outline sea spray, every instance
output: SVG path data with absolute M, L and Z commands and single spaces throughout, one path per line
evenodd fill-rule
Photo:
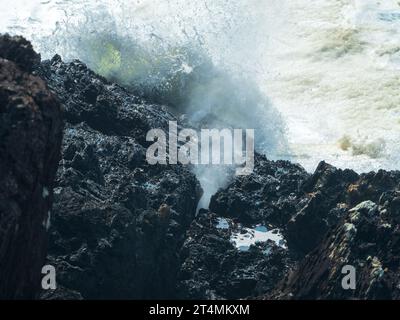
M 34 1 L 15 0 L 13 6 L 7 7 L 0 13 L 0 30 L 26 35 L 46 59 L 58 52 L 66 60 L 79 58 L 97 72 L 151 101 L 167 105 L 178 114 L 185 113 L 193 127 L 242 128 L 255 128 L 256 149 L 273 159 L 286 158 L 300 163 L 312 172 L 320 160 L 325 160 L 339 167 L 348 167 L 360 172 L 381 169 L 397 169 L 400 157 L 399 140 L 400 96 L 398 92 L 400 77 L 400 52 L 398 43 L 400 39 L 400 7 L 396 1 L 348 0 L 339 1 L 241 0 L 236 1 L 220 0 L 189 1 L 185 0 L 91 1 Z M 220 175 L 201 169 L 197 176 L 212 190 L 228 182 L 224 172 Z
M 30 37 L 45 58 L 57 53 L 67 60 L 78 58 L 99 74 L 122 85 L 149 102 L 167 105 L 175 114 L 184 114 L 194 129 L 255 129 L 255 149 L 275 159 L 288 153 L 285 138 L 285 125 L 277 110 L 273 108 L 268 99 L 260 90 L 257 81 L 258 71 L 257 56 L 261 51 L 261 34 L 255 30 L 263 18 L 254 10 L 255 1 L 238 1 L 234 3 L 226 1 L 208 1 L 192 3 L 176 0 L 172 1 L 139 1 L 135 4 L 129 1 L 116 1 L 112 6 L 106 1 L 90 2 L 86 7 L 82 1 L 56 2 L 51 1 L 33 8 L 47 6 L 51 20 L 56 20 L 53 27 L 37 14 L 35 21 L 25 21 L 22 25 L 34 24 L 35 29 L 43 28 Z M 223 166 L 210 165 L 206 166 L 194 166 L 194 170 L 205 191 L 200 206 L 207 207 L 211 195 L 229 182 L 232 171 Z M 50 33 L 51 37 L 39 36 Z

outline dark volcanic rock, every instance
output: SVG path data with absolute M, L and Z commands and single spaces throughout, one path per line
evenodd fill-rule
M 20 36 L 10 36 L 6 34 L 0 37 L 0 58 L 6 59 L 12 61 L 23 71 L 27 72 L 31 72 L 36 65 L 37 67 L 40 63 L 40 55 L 35 52 L 32 47 L 31 43 L 24 38 Z
M 53 194 L 53 183 L 59 160 L 62 135 L 62 125 L 60 104 L 41 79 L 26 72 L 31 68 L 38 58 L 27 41 L 19 37 L 1 36 L 0 41 L 0 299 L 30 299 L 35 297 L 40 286 L 41 270 L 45 262 L 48 225 Z
M 146 160 L 147 131 L 157 128 L 168 130 L 168 122 L 177 120 L 166 107 L 150 104 L 135 95 L 95 74 L 79 61 L 64 63 L 59 56 L 40 64 L 40 57 L 25 38 L 2 36 L 0 43 L 0 298 L 35 298 L 40 282 L 40 270 L 45 262 L 47 235 L 50 239 L 47 261 L 56 267 L 57 290 L 42 292 L 41 299 L 147 299 L 151 298 L 220 299 L 266 298 L 271 299 L 400 299 L 400 172 L 379 171 L 360 175 L 350 170 L 340 170 L 324 162 L 320 163 L 313 175 L 309 174 L 300 166 L 286 161 L 270 161 L 256 153 L 254 173 L 237 177 L 225 188 L 218 191 L 211 199 L 210 210 L 202 210 L 195 216 L 196 207 L 202 192 L 199 183 L 188 166 L 149 165 Z M 342 286 L 342 267 L 352 265 L 356 271 L 356 289 L 344 290 Z M 59 97 L 64 107 L 66 119 L 61 159 L 59 163 L 62 131 L 60 105 L 42 80 L 30 74 L 33 69 Z
M 316 248 L 303 259 L 299 265 L 267 298 L 292 299 L 400 299 L 400 194 L 399 189 L 400 173 L 379 171 L 378 173 L 371 173 L 361 176 L 359 180 L 347 190 L 347 196 L 351 199 L 356 189 L 358 199 L 371 198 L 345 210 L 343 217 L 336 227 L 331 228 Z M 346 264 L 354 267 L 356 271 L 356 289 L 344 290 L 342 286 L 342 280 L 344 276 L 342 269 Z
M 168 121 L 176 121 L 175 117 L 170 114 L 165 106 L 149 104 L 134 95 L 129 93 L 123 88 L 115 84 L 110 83 L 90 70 L 81 62 L 77 60 L 67 64 L 63 63 L 58 55 L 51 60 L 43 62 L 42 66 L 38 71 L 41 76 L 46 79 L 49 85 L 57 94 L 64 105 L 66 121 L 72 125 L 84 123 L 95 130 L 109 136 L 125 136 L 134 137 L 137 142 L 144 146 L 151 145 L 146 140 L 146 135 L 149 130 L 159 128 L 168 130 Z
M 269 161 L 263 155 L 256 154 L 255 161 L 255 167 L 253 173 L 247 176 L 239 176 L 226 188 L 216 193 L 212 198 L 210 204 L 210 210 L 222 216 L 234 218 L 245 224 L 266 223 L 272 224 L 278 227 L 285 227 L 287 222 L 296 212 L 302 208 L 302 203 L 303 193 L 300 188 L 301 184 L 310 176 L 301 166 L 285 161 Z
M 224 219 L 224 226 L 220 226 L 219 217 L 212 213 L 202 210 L 190 228 L 181 252 L 182 265 L 179 278 L 180 282 L 178 287 L 179 297 L 186 299 L 226 299 L 253 298 L 274 288 L 276 284 L 285 274 L 291 264 L 287 250 L 278 246 L 272 241 L 257 243 L 245 251 L 240 251 L 231 243 L 231 234 L 243 232 L 240 225 L 236 224 L 231 219 Z
M 148 130 L 156 128 L 168 128 L 168 120 L 176 120 L 165 108 L 145 103 L 120 87 L 96 75 L 77 60 L 65 65 L 58 56 L 44 63 L 38 72 L 48 81 L 49 85 L 58 95 L 65 106 L 66 124 L 61 163 L 57 175 L 48 261 L 56 266 L 58 283 L 63 287 L 52 294 L 46 293 L 43 298 L 125 299 L 172 298 L 176 295 L 175 287 L 179 264 L 178 252 L 184 241 L 185 232 L 194 218 L 196 207 L 201 194 L 199 183 L 188 167 L 160 165 L 152 166 L 146 162 L 146 135 Z
M 251 175 L 236 177 L 228 187 L 220 190 L 211 198 L 210 211 L 201 211 L 189 230 L 188 235 L 181 252 L 182 266 L 180 276 L 180 292 L 182 298 L 199 299 L 226 299 L 253 298 L 273 289 L 281 279 L 294 264 L 291 251 L 278 245 L 272 241 L 260 242 L 250 246 L 248 250 L 240 250 L 233 245 L 233 235 L 238 235 L 246 233 L 246 227 L 264 226 L 270 229 L 280 228 L 284 232 L 290 218 L 306 204 L 307 198 L 300 187 L 309 177 L 302 167 L 285 161 L 269 161 L 263 156 L 256 154 L 254 171 Z M 217 228 L 218 221 L 223 216 L 229 223 L 229 228 Z
M 274 261 L 284 271 L 294 268 L 272 291 L 269 285 L 262 286 L 267 294 L 263 298 L 276 299 L 324 299 L 355 298 L 362 299 L 399 298 L 399 226 L 398 222 L 400 173 L 382 171 L 359 175 L 351 170 L 340 170 L 322 161 L 312 176 L 307 174 L 299 167 L 283 161 L 273 162 L 257 155 L 254 173 L 249 176 L 236 178 L 226 189 L 220 191 L 212 198 L 210 208 L 219 215 L 232 218 L 237 222 L 248 225 L 261 224 L 280 228 L 287 241 L 288 249 L 285 255 Z M 191 290 L 189 296 L 195 296 L 200 292 L 207 297 L 212 293 L 217 296 L 228 297 L 242 297 L 255 295 L 255 290 L 239 291 L 236 296 L 230 296 L 217 281 L 221 279 L 232 281 L 227 270 L 219 273 L 209 269 L 205 258 L 213 254 L 220 257 L 216 261 L 221 261 L 236 251 L 222 247 L 218 251 L 212 243 L 207 243 L 205 235 L 214 232 L 204 227 L 200 229 L 192 226 L 197 236 L 202 235 L 199 241 L 203 245 L 192 244 L 192 254 L 188 255 L 183 266 L 189 261 L 196 261 L 197 271 L 190 270 L 190 280 L 184 280 L 184 284 Z M 340 272 L 345 264 L 355 265 L 357 272 L 357 290 L 342 290 L 341 282 L 344 275 Z M 231 268 L 237 268 L 243 272 L 264 259 L 259 257 L 245 266 L 235 264 L 235 260 L 231 260 Z M 277 281 L 279 273 L 272 274 L 264 270 L 265 279 L 272 282 Z M 255 270 L 252 274 L 253 284 L 258 283 Z M 194 248 L 201 252 L 196 255 Z
M 346 206 L 347 198 L 346 191 L 351 184 L 358 180 L 359 176 L 354 171 L 338 169 L 324 162 L 321 162 L 312 176 L 303 183 L 301 189 L 307 198 L 307 202 L 304 207 L 291 218 L 287 225 L 287 239 L 289 247 L 301 255 L 305 255 L 317 246 L 322 238 L 331 227 L 335 226 L 340 219 Z
M 60 288 L 52 294 L 46 293 L 44 298 L 133 298 L 236 299 L 260 296 L 275 298 L 398 298 L 398 292 L 398 188 L 400 173 L 383 171 L 360 175 L 350 170 L 340 170 L 322 161 L 312 176 L 300 166 L 286 161 L 269 161 L 264 156 L 256 155 L 254 172 L 250 175 L 238 177 L 212 197 L 209 211 L 203 211 L 195 218 L 195 209 L 201 193 L 197 180 L 185 166 L 149 166 L 145 160 L 147 130 L 155 128 L 167 129 L 168 121 L 177 119 L 163 107 L 146 103 L 120 87 L 96 75 L 77 60 L 65 65 L 58 56 L 42 64 L 38 71 L 64 103 L 67 122 L 62 157 L 57 179 L 49 261 L 56 266 Z M 287 241 L 287 248 L 270 241 L 257 243 L 244 252 L 234 246 L 232 236 L 256 225 L 280 230 Z M 359 283 L 356 291 L 344 291 L 341 287 L 341 269 L 344 264 L 352 264 L 357 268 Z M 217 227 L 221 216 L 229 221 L 229 228 Z
M 398 172 L 387 172 L 383 170 L 360 175 L 351 170 L 344 170 L 338 169 L 324 162 L 321 162 L 312 176 L 304 182 L 301 188 L 307 199 L 306 205 L 297 213 L 291 218 L 287 225 L 287 239 L 289 247 L 302 257 L 315 248 L 320 242 L 328 231 L 332 229 L 345 215 L 348 209 L 364 201 L 370 200 L 377 203 L 383 193 L 396 189 L 400 181 L 400 177 Z

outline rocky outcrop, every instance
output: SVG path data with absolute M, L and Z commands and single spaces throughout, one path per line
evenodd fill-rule
M 38 58 L 27 41 L 20 37 L 0 36 L 0 43 L 0 299 L 31 299 L 35 297 L 40 287 L 41 269 L 45 262 L 48 232 L 53 194 L 53 182 L 58 165 L 62 135 L 61 107 L 58 101 L 41 79 L 28 73 L 37 62 Z
M 324 162 L 320 163 L 313 175 L 308 175 L 299 167 L 287 162 L 271 162 L 257 155 L 254 173 L 249 176 L 236 178 L 227 188 L 218 192 L 211 200 L 210 209 L 220 216 L 231 218 L 236 223 L 251 226 L 262 224 L 271 228 L 280 228 L 287 244 L 286 254 L 275 256 L 273 265 L 279 266 L 283 273 L 270 274 L 271 266 L 262 272 L 267 280 L 276 283 L 269 286 L 262 286 L 265 291 L 264 299 L 399 299 L 399 258 L 399 203 L 400 173 L 381 171 L 359 175 L 350 170 L 340 170 Z M 199 240 L 191 245 L 191 255 L 187 256 L 183 265 L 183 272 L 187 272 L 186 263 L 196 261 L 189 266 L 195 271 L 194 265 L 200 265 L 196 272 L 191 272 L 191 279 L 199 280 L 183 281 L 192 292 L 199 292 L 199 288 L 206 288 L 216 296 L 223 291 L 217 279 L 225 279 L 222 283 L 233 282 L 229 270 L 236 270 L 238 258 L 232 260 L 228 268 L 219 275 L 216 270 L 210 268 L 205 257 L 216 255 L 218 263 L 231 255 L 231 247 L 220 247 L 220 252 L 216 250 L 216 241 L 207 244 L 207 234 L 216 234 L 213 228 L 200 228 L 196 224 L 193 231 L 200 230 L 192 237 Z M 269 259 L 259 256 L 256 263 L 248 257 L 248 265 L 237 267 L 252 278 L 252 290 L 242 290 L 238 296 L 252 298 L 259 286 L 261 277 L 257 277 L 258 270 L 253 266 Z M 356 290 L 343 290 L 342 281 L 346 274 L 342 272 L 342 268 L 347 265 L 354 266 L 356 271 Z M 253 257 L 258 248 L 262 243 L 251 246 Z M 281 274 L 285 275 L 282 281 L 278 280 Z M 225 291 L 223 298 L 230 297 Z M 224 232 L 231 236 L 229 229 Z M 221 230 L 217 234 L 221 239 Z M 196 250 L 202 252 L 195 255 Z
M 222 216 L 236 219 L 245 224 L 253 224 L 258 223 L 271 224 L 283 228 L 295 213 L 302 208 L 303 193 L 300 186 L 308 179 L 309 175 L 301 166 L 285 161 L 270 161 L 264 156 L 256 154 L 254 171 L 251 175 L 237 177 L 227 188 L 219 190 L 211 199 L 210 206 L 210 210 Z
M 286 226 L 287 234 L 287 239 L 289 247 L 301 257 L 305 255 L 317 246 L 323 237 L 329 229 L 335 226 L 342 216 L 347 205 L 348 200 L 346 191 L 352 183 L 358 180 L 359 176 L 353 170 L 344 170 L 338 169 L 322 161 L 318 166 L 313 175 L 303 182 L 301 189 L 303 196 L 303 207 L 291 217 Z
M 397 192 L 400 179 L 399 173 L 382 171 L 360 175 L 350 170 L 340 170 L 322 161 L 313 174 L 308 174 L 301 166 L 285 161 L 268 161 L 265 156 L 256 155 L 254 172 L 248 176 L 237 177 L 225 188 L 220 190 L 212 197 L 209 210 L 202 210 L 195 216 L 196 205 L 201 194 L 200 185 L 187 166 L 149 166 L 145 160 L 146 132 L 154 128 L 168 129 L 168 121 L 177 119 L 163 106 L 149 104 L 118 86 L 96 75 L 78 60 L 65 64 L 58 56 L 44 63 L 38 72 L 61 99 L 65 107 L 66 128 L 61 161 L 57 176 L 48 262 L 57 266 L 59 290 L 42 295 L 48 299 L 164 298 L 199 299 L 234 299 L 264 297 L 276 299 L 329 298 L 397 298 L 398 275 L 398 224 L 396 218 Z M 360 281 L 356 291 L 343 291 L 341 285 L 343 263 L 355 265 Z M 376 206 L 375 214 L 366 214 L 353 222 L 355 212 L 363 211 L 364 206 Z M 261 233 L 262 241 L 257 242 L 256 235 Z
M 291 253 L 299 259 L 315 248 L 327 231 L 339 221 L 343 212 L 341 208 L 342 204 L 351 201 L 347 196 L 346 189 L 360 177 L 354 171 L 338 169 L 324 162 L 320 163 L 315 172 L 311 175 L 305 172 L 301 166 L 285 161 L 269 161 L 264 156 L 256 155 L 254 172 L 250 175 L 236 178 L 228 187 L 218 192 L 211 198 L 210 210 L 222 216 L 233 218 L 242 223 L 249 225 L 259 224 L 270 225 L 283 231 L 287 240 Z
M 181 251 L 181 259 L 182 263 L 179 281 L 179 291 L 182 298 L 199 299 L 234 299 L 253 298 L 272 290 L 275 286 L 295 263 L 292 252 L 284 245 L 271 240 L 266 240 L 266 232 L 284 230 L 288 221 L 304 205 L 303 194 L 300 187 L 310 176 L 300 166 L 284 161 L 269 161 L 264 156 L 256 154 L 254 171 L 251 175 L 236 177 L 233 182 L 224 189 L 219 190 L 211 199 L 210 211 L 201 210 L 188 231 L 186 240 Z M 262 242 L 257 242 L 256 232 L 264 238 Z M 243 245 L 235 240 L 242 239 Z
M 179 283 L 178 287 L 179 297 L 185 299 L 233 299 L 254 298 L 274 288 L 276 284 L 288 271 L 292 263 L 286 248 L 278 245 L 273 241 L 260 242 L 245 248 L 239 248 L 231 240 L 236 236 L 252 237 L 250 233 L 245 234 L 246 228 L 230 219 L 222 218 L 206 210 L 201 210 L 198 216 L 188 231 L 186 240 L 181 251 L 182 266 L 179 276 Z
M 349 202 L 342 205 L 342 217 L 337 225 L 330 229 L 318 246 L 303 259 L 295 270 L 289 274 L 267 298 L 277 299 L 400 299 L 400 190 L 400 172 L 390 172 L 380 171 L 376 173 L 371 173 L 361 176 L 354 184 L 350 185 L 344 194 Z M 346 290 L 342 286 L 343 279 L 347 273 L 345 266 L 354 267 L 355 275 L 355 288 Z M 358 201 L 354 199 L 364 200 L 352 205 L 348 205 Z
M 167 131 L 169 122 L 178 120 L 166 107 L 149 103 L 120 87 L 95 74 L 79 61 L 64 63 L 59 56 L 39 64 L 40 58 L 24 38 L 4 36 L 0 41 L 0 298 L 35 298 L 40 281 L 40 270 L 45 262 L 47 236 L 49 240 L 47 263 L 56 267 L 57 290 L 42 291 L 41 299 L 245 299 L 400 299 L 400 185 L 400 173 L 381 171 L 360 175 L 350 170 L 340 170 L 322 161 L 312 175 L 299 166 L 286 161 L 271 161 L 256 153 L 254 173 L 238 177 L 212 197 L 209 209 L 195 212 L 202 190 L 190 167 L 178 165 L 149 165 L 146 159 L 146 134 L 150 129 L 159 128 Z M 342 287 L 344 265 L 354 267 L 356 274 L 356 288 L 347 290 Z M 65 123 L 64 138 L 61 146 L 62 125 L 59 104 L 42 80 L 31 74 L 32 70 L 44 80 L 63 104 Z M 182 117 L 179 125 L 189 126 Z
M 41 58 L 39 54 L 35 52 L 30 42 L 24 38 L 20 36 L 11 36 L 6 34 L 1 36 L 0 37 L 0 54 L 1 58 L 11 61 L 17 65 L 19 69 L 23 71 L 28 73 L 32 72 L 34 68 L 40 64 Z
M 54 204 L 50 234 L 49 263 L 56 266 L 59 289 L 55 292 L 45 292 L 42 298 L 127 299 L 172 298 L 176 296 L 175 288 L 180 264 L 178 253 L 184 241 L 185 233 L 194 218 L 197 204 L 201 194 L 201 189 L 197 180 L 186 166 L 149 165 L 146 160 L 146 135 L 149 129 L 168 127 L 168 121 L 176 119 L 165 107 L 147 104 L 122 88 L 96 75 L 78 61 L 65 64 L 57 56 L 50 61 L 45 62 L 38 71 L 60 98 L 65 107 L 66 128 L 62 150 L 62 158 L 56 180 Z

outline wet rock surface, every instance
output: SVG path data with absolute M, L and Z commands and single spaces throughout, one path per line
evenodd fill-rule
M 286 289 L 278 289 L 295 270 L 299 270 L 332 232 L 342 234 L 340 228 L 350 209 L 367 200 L 379 202 L 383 194 L 395 190 L 400 180 L 397 173 L 378 172 L 360 175 L 350 170 L 340 170 L 322 161 L 313 174 L 307 173 L 301 166 L 285 161 L 271 161 L 256 153 L 254 172 L 248 176 L 237 177 L 226 187 L 212 197 L 209 210 L 202 210 L 195 217 L 195 208 L 201 192 L 197 181 L 186 167 L 148 166 L 144 159 L 146 145 L 145 136 L 148 129 L 158 127 L 166 129 L 169 121 L 175 119 L 165 108 L 145 103 L 120 87 L 109 83 L 94 74 L 78 61 L 66 65 L 56 56 L 51 62 L 44 63 L 40 72 L 65 103 L 67 121 L 63 150 L 63 160 L 58 173 L 55 206 L 54 228 L 52 233 L 49 260 L 57 265 L 65 296 L 79 298 L 155 298 L 208 299 L 238 299 L 270 296 L 274 298 L 303 298 L 302 292 L 285 295 Z M 337 251 L 332 267 L 336 271 L 345 258 Z M 265 235 L 277 229 L 285 244 L 281 245 L 271 233 L 269 239 Z M 316 269 L 328 266 L 318 258 L 314 265 Z M 340 286 L 340 273 L 331 279 Z M 257 240 L 257 228 L 266 228 Z M 325 247 L 317 256 L 329 254 Z M 300 287 L 303 277 L 295 281 Z
M 286 226 L 288 244 L 292 250 L 296 252 L 300 257 L 305 255 L 318 245 L 326 232 L 338 222 L 343 214 L 343 207 L 346 207 L 348 201 L 346 192 L 347 188 L 359 178 L 358 174 L 351 170 L 344 170 L 338 169 L 324 162 L 321 162 L 314 173 L 302 183 L 301 188 L 303 199 L 302 204 L 302 208 L 291 217 Z
M 400 299 L 400 228 L 399 224 L 400 202 L 399 182 L 400 172 L 380 172 L 362 175 L 358 181 L 347 190 L 346 194 L 352 203 L 355 192 L 358 199 L 370 198 L 353 206 L 347 206 L 338 224 L 329 230 L 317 247 L 309 253 L 273 292 L 265 297 L 269 299 Z M 355 288 L 344 290 L 342 284 L 343 279 L 347 273 L 342 269 L 346 266 L 354 267 L 355 277 Z
M 286 227 L 291 218 L 305 206 L 309 198 L 301 187 L 311 176 L 301 167 L 286 161 L 268 161 L 265 156 L 256 154 L 254 171 L 251 175 L 236 177 L 230 185 L 216 193 L 212 198 L 210 204 L 210 211 L 202 210 L 190 228 L 181 252 L 182 265 L 180 276 L 180 291 L 184 298 L 199 299 L 225 299 L 254 298 L 272 290 L 294 265 L 298 259 L 297 251 L 287 247 L 285 238 L 287 234 Z M 278 237 L 274 231 L 283 233 L 282 241 L 272 241 Z
M 285 161 L 270 161 L 264 156 L 256 154 L 254 171 L 251 175 L 237 177 L 228 187 L 216 193 L 211 199 L 210 206 L 210 210 L 222 216 L 234 218 L 241 222 L 246 224 L 263 223 L 271 223 L 280 227 L 284 226 L 294 213 L 301 208 L 301 198 L 303 194 L 300 189 L 301 185 L 309 176 L 301 166 Z
M 233 218 L 239 222 L 247 225 L 258 224 L 270 225 L 274 227 L 281 228 L 287 240 L 291 254 L 299 259 L 315 248 L 327 231 L 338 222 L 342 214 L 341 205 L 349 201 L 346 189 L 358 180 L 359 175 L 350 170 L 340 170 L 324 162 L 320 163 L 314 174 L 310 175 L 300 166 L 286 161 L 269 161 L 264 156 L 256 155 L 254 171 L 251 175 L 237 178 L 225 189 L 218 192 L 211 198 L 210 210 L 222 216 Z
M 65 65 L 57 55 L 53 60 L 44 63 L 38 71 L 60 98 L 65 108 L 66 125 L 62 150 L 62 158 L 56 179 L 54 205 L 50 234 L 49 263 L 56 266 L 58 282 L 61 287 L 54 294 L 44 293 L 44 298 L 124 299 L 172 298 L 176 296 L 175 286 L 179 263 L 178 252 L 184 240 L 185 232 L 194 218 L 197 203 L 201 195 L 200 185 L 188 168 L 183 166 L 149 165 L 146 160 L 146 135 L 148 130 L 155 128 L 168 128 L 168 120 L 176 120 L 164 107 L 147 104 L 121 88 L 96 75 L 77 60 Z
M 63 128 L 60 104 L 41 79 L 28 72 L 38 58 L 27 41 L 20 37 L 0 36 L 0 299 L 30 299 L 35 298 L 40 287 L 41 269 L 45 262 L 47 247 L 47 233 L 49 216 L 51 212 L 53 182 L 58 165 Z
M 218 192 L 211 200 L 210 209 L 222 216 L 232 218 L 236 223 L 248 225 L 262 224 L 271 228 L 280 228 L 287 245 L 286 253 L 275 258 L 274 264 L 281 266 L 282 273 L 270 274 L 267 269 L 262 272 L 272 284 L 263 287 L 266 293 L 261 298 L 266 299 L 399 299 L 399 234 L 398 203 L 400 183 L 400 172 L 379 171 L 360 175 L 350 170 L 340 170 L 324 162 L 320 163 L 315 172 L 311 175 L 304 172 L 301 167 L 282 161 L 272 162 L 258 155 L 254 172 L 251 176 L 237 178 L 225 189 Z M 356 290 L 343 290 L 342 280 L 346 274 L 341 273 L 344 265 L 354 266 L 356 271 Z M 206 281 L 214 280 L 207 287 L 220 289 L 213 278 L 208 276 Z M 239 268 L 243 271 L 251 270 L 253 264 L 249 258 L 249 264 Z M 211 252 L 212 244 L 201 250 L 203 256 Z M 242 292 L 242 299 L 247 294 L 250 299 L 255 292 Z M 257 278 L 257 269 L 250 273 L 253 279 Z M 207 265 L 205 261 L 199 261 L 202 269 Z M 258 288 L 259 281 L 254 281 L 254 288 Z M 278 280 L 281 274 L 285 274 L 283 280 Z M 197 289 L 196 285 L 191 284 L 192 290 Z M 196 284 L 205 283 L 203 279 Z M 264 260 L 258 257 L 259 262 Z
M 251 298 L 258 297 L 261 293 L 270 291 L 285 274 L 292 263 L 287 250 L 271 240 L 264 242 L 257 242 L 245 248 L 237 246 L 233 240 L 235 236 L 250 240 L 251 234 L 245 233 L 243 226 L 229 219 L 222 218 L 203 209 L 191 226 L 181 252 L 182 265 L 179 280 L 178 290 L 182 299 L 230 299 Z
M 34 298 L 38 289 L 41 267 L 45 262 L 47 236 L 49 240 L 47 263 L 56 266 L 57 290 L 41 292 L 41 299 L 148 299 L 152 298 L 217 299 L 399 299 L 400 249 L 400 173 L 381 171 L 360 175 L 350 170 L 340 170 L 322 161 L 312 175 L 299 166 L 286 161 L 271 161 L 256 153 L 254 173 L 237 177 L 212 197 L 208 211 L 202 208 L 196 216 L 196 208 L 203 191 L 189 166 L 149 165 L 146 160 L 146 133 L 153 128 L 168 130 L 168 122 L 178 120 L 165 106 L 151 104 L 120 87 L 95 74 L 79 61 L 64 63 L 58 55 L 38 66 L 39 57 L 23 38 L 2 37 L 0 41 L 0 252 L 0 298 Z M 347 264 L 356 269 L 356 290 L 344 290 L 342 286 L 342 269 Z M 62 124 L 59 104 L 42 80 L 28 73 L 34 69 L 35 74 L 44 79 L 63 105 L 65 123 L 59 164 Z M 179 125 L 187 126 L 180 118 Z
M 24 38 L 20 36 L 11 36 L 7 34 L 0 36 L 0 54 L 1 58 L 6 59 L 12 61 L 17 65 L 20 70 L 27 72 L 32 72 L 34 68 L 40 64 L 41 58 L 39 54 L 35 52 L 30 42 Z

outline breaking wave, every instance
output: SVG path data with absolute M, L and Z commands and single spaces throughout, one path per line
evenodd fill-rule
M 38 1 L 36 6 L 31 4 L 25 19 L 14 20 L 8 30 L 14 33 L 22 33 L 30 39 L 45 59 L 58 52 L 65 60 L 80 59 L 96 72 L 126 87 L 149 101 L 167 105 L 175 112 L 185 115 L 194 126 L 204 128 L 230 128 L 255 129 L 255 143 L 258 151 L 267 154 L 269 158 L 279 158 L 281 154 L 288 154 L 285 133 L 284 121 L 260 88 L 252 70 L 248 68 L 252 63 L 243 63 L 251 54 L 245 51 L 256 47 L 256 39 L 252 39 L 248 23 L 254 16 L 242 16 L 249 9 L 247 0 L 233 4 L 227 1 L 192 3 L 184 1 L 95 1 L 91 2 L 75 1 Z M 201 206 L 207 206 L 211 196 L 230 179 L 224 167 L 197 167 L 195 171 L 205 191 Z
M 311 172 L 322 159 L 340 167 L 352 168 L 359 172 L 381 169 L 397 169 L 400 158 L 400 90 L 400 6 L 397 1 L 349 0 L 334 1 L 330 0 L 264 0 L 204 0 L 198 1 L 176 0 L 117 0 L 111 1 L 15 0 L 13 5 L 0 13 L 0 31 L 23 34 L 32 41 L 44 59 L 58 53 L 66 60 L 78 58 L 102 75 L 153 101 L 164 104 L 186 115 L 195 125 L 214 127 L 256 128 L 256 148 L 272 159 L 284 158 L 300 163 Z M 197 174 L 209 196 L 227 181 L 225 174 L 198 168 Z

